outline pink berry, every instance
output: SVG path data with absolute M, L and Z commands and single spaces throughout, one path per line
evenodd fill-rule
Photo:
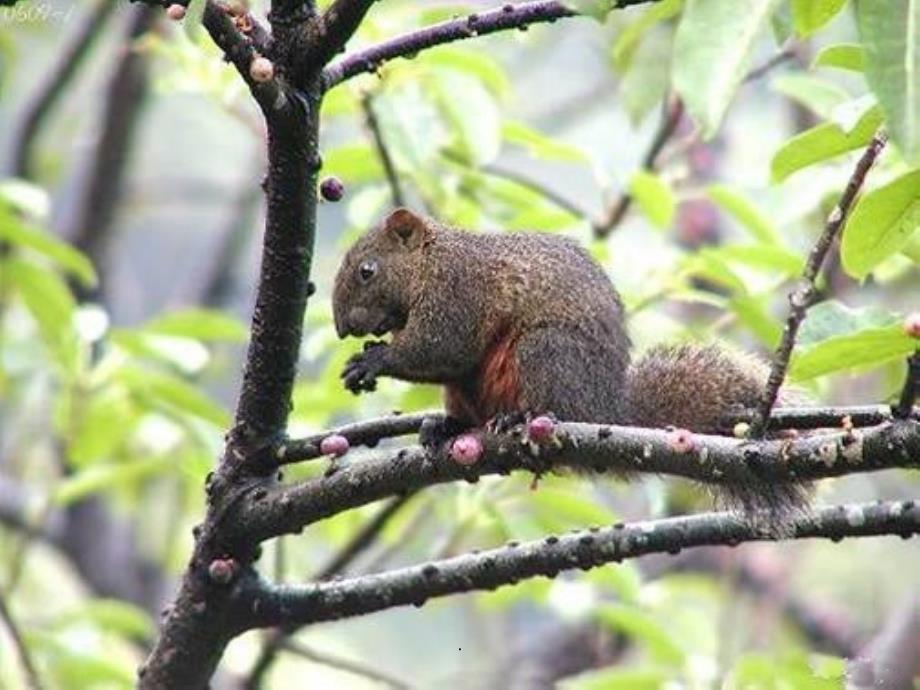
M 252 60 L 249 71 L 252 79 L 258 83 L 263 83 L 271 80 L 274 76 L 274 67 L 272 62 L 266 58 L 259 56 Z
M 527 426 L 527 432 L 529 439 L 537 443 L 544 443 L 550 441 L 553 437 L 555 433 L 555 421 L 547 415 L 541 415 L 530 420 Z
M 906 316 L 903 322 L 903 329 L 905 334 L 913 338 L 920 338 L 920 312 L 913 312 Z
M 350 448 L 349 440 L 340 434 L 331 434 L 322 440 L 320 446 L 320 451 L 322 455 L 340 457 L 347 453 Z
M 167 9 L 166 13 L 168 18 L 174 21 L 181 21 L 186 15 L 186 9 L 183 5 L 177 4 L 171 4 Z
M 477 436 L 470 434 L 464 434 L 454 439 L 451 445 L 450 454 L 453 460 L 457 463 L 461 465 L 467 466 L 475 464 L 480 458 L 483 452 L 483 448 L 481 440 Z
M 209 565 L 208 570 L 208 574 L 211 580 L 218 584 L 228 584 L 233 578 L 236 568 L 236 562 L 232 559 L 215 559 Z
M 320 192 L 323 199 L 327 201 L 334 202 L 341 200 L 344 195 L 345 189 L 344 185 L 340 179 L 334 176 L 324 178 L 320 185 Z
M 696 444 L 694 434 L 686 429 L 672 429 L 668 435 L 668 443 L 671 449 L 679 453 L 688 453 L 693 451 Z

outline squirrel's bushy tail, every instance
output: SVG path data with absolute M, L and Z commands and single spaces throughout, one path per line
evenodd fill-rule
M 726 433 L 726 417 L 733 412 L 756 408 L 760 401 L 769 372 L 767 366 L 754 356 L 738 353 L 716 345 L 688 344 L 654 346 L 632 365 L 628 376 L 630 425 L 660 428 L 670 426 L 705 434 Z M 756 524 L 776 533 L 789 518 L 807 511 L 811 490 L 809 484 L 776 477 L 767 467 L 759 468 L 755 459 L 721 483 L 708 487 L 718 503 L 741 511 Z

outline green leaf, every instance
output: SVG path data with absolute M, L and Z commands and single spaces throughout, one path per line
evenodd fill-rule
M 676 199 L 670 187 L 658 176 L 648 171 L 640 170 L 634 174 L 629 183 L 629 192 L 649 220 L 658 227 L 665 228 L 672 222 L 676 209 Z
M 131 462 L 99 463 L 91 465 L 69 476 L 56 486 L 53 495 L 53 502 L 57 505 L 67 505 L 82 499 L 89 495 L 102 491 L 126 487 L 146 478 L 169 469 L 171 465 L 169 457 L 156 457 Z
M 846 4 L 846 0 L 791 0 L 793 23 L 796 34 L 803 38 L 809 36 L 833 19 Z
M 866 50 L 866 79 L 886 114 L 886 128 L 906 159 L 915 164 L 920 163 L 920 0 L 859 0 L 856 5 L 856 16 L 861 38 Z
M 671 84 L 670 68 L 673 45 L 673 32 L 669 27 L 651 31 L 637 49 L 635 57 L 630 63 L 623 76 L 618 89 L 622 105 L 634 127 L 639 125 L 643 120 L 666 96 L 670 90 Z
M 757 39 L 776 5 L 776 0 L 749 0 L 745 3 L 734 0 L 687 0 L 675 39 L 675 51 L 673 63 L 673 83 L 694 119 L 699 123 L 704 137 L 711 137 L 716 133 L 732 98 L 746 71 Z
M 573 492 L 542 485 L 538 490 L 532 492 L 530 497 L 536 519 L 544 530 L 557 532 L 579 527 L 613 524 L 616 520 L 616 516 L 590 497 Z
M 771 163 L 771 174 L 774 182 L 781 182 L 795 172 L 816 163 L 830 159 L 852 150 L 864 147 L 869 143 L 882 122 L 882 115 L 879 107 L 872 107 L 863 114 L 852 131 L 846 132 L 839 124 L 830 122 L 821 124 L 794 137 L 785 143 L 774 156 Z
M 499 62 L 484 52 L 471 49 L 452 47 L 440 47 L 435 50 L 425 51 L 423 59 L 424 63 L 442 68 L 464 73 L 479 80 L 497 97 L 504 97 L 510 92 L 510 84 L 507 74 Z
M 850 94 L 842 88 L 828 81 L 806 74 L 786 74 L 772 80 L 771 85 L 773 89 L 806 107 L 821 118 L 829 118 L 835 108 L 851 100 Z
M 899 316 L 879 307 L 866 307 L 854 309 L 836 300 L 827 300 L 810 308 L 798 334 L 797 340 L 798 346 L 807 346 L 833 337 L 856 332 L 864 329 L 888 326 L 901 321 Z
M 683 5 L 683 0 L 662 0 L 652 5 L 644 10 L 639 18 L 620 30 L 612 49 L 612 58 L 614 67 L 621 72 L 631 66 L 633 56 L 649 30 L 657 24 L 670 19 L 678 15 Z
M 794 380 L 802 381 L 839 371 L 876 366 L 905 357 L 917 349 L 917 340 L 905 334 L 900 324 L 895 324 L 887 327 L 866 329 L 855 333 L 833 337 L 806 348 L 795 351 L 789 376 Z
M 226 410 L 199 390 L 180 378 L 172 375 L 154 371 L 130 367 L 125 367 L 118 371 L 118 379 L 127 386 L 134 396 L 155 408 L 192 415 L 220 427 L 228 426 L 230 419 Z
M 50 200 L 44 189 L 25 180 L 13 178 L 0 181 L 0 200 L 7 203 L 0 206 L 8 205 L 16 212 L 37 221 L 45 221 L 49 215 L 50 207 Z
M 187 6 L 186 15 L 182 22 L 182 26 L 190 40 L 195 41 L 202 30 L 202 21 L 206 4 L 205 0 L 190 0 Z
M 216 341 L 245 342 L 249 336 L 245 327 L 235 318 L 216 310 L 202 309 L 186 309 L 157 317 L 140 327 L 145 332 L 171 336 L 191 338 L 203 341 Z
M 739 222 L 756 239 L 765 244 L 779 245 L 782 241 L 779 231 L 760 209 L 752 202 L 735 190 L 724 184 L 716 184 L 708 187 L 706 193 L 710 199 Z
M 797 254 L 779 246 L 763 244 L 727 244 L 719 247 L 702 249 L 701 253 L 712 256 L 717 256 L 722 260 L 732 263 L 742 264 L 755 269 L 787 276 L 799 275 L 804 267 L 804 259 Z
M 67 441 L 67 456 L 74 466 L 86 466 L 97 461 L 110 458 L 132 432 L 138 419 L 134 407 L 127 398 L 125 390 L 119 386 L 107 386 L 92 396 L 72 413 L 72 422 L 67 426 L 71 433 Z
M 523 123 L 516 121 L 505 121 L 502 125 L 502 138 L 508 143 L 522 147 L 535 157 L 550 160 L 577 162 L 584 162 L 588 160 L 584 152 L 578 148 L 552 139 Z
M 684 662 L 685 653 L 678 643 L 672 638 L 667 629 L 646 612 L 638 608 L 621 605 L 609 604 L 601 606 L 595 614 L 601 624 L 612 630 L 623 634 L 646 647 L 655 660 L 666 664 L 679 665 Z
M 74 276 L 85 286 L 90 287 L 97 285 L 97 277 L 91 262 L 83 253 L 41 229 L 25 224 L 7 208 L 0 205 L 0 239 L 20 248 L 26 248 L 43 255 Z
M 581 674 L 571 679 L 563 680 L 559 687 L 563 690 L 659 690 L 668 686 L 668 681 L 673 679 L 671 674 L 659 668 L 610 668 Z M 679 681 L 674 687 L 680 687 Z
M 78 359 L 78 345 L 73 324 L 73 317 L 76 306 L 73 297 L 60 277 L 52 271 L 18 259 L 6 259 L 3 265 L 3 278 L 10 280 L 20 298 L 38 325 L 43 340 L 60 366 L 67 372 L 71 373 L 76 370 Z
M 114 632 L 127 638 L 140 639 L 150 639 L 155 632 L 155 627 L 148 614 L 143 609 L 121 600 L 111 599 L 92 599 L 53 618 L 50 626 L 55 629 L 84 625 L 89 621 L 107 632 Z
M 812 64 L 812 68 L 821 66 L 826 67 L 832 67 L 840 69 L 861 72 L 865 71 L 866 54 L 865 49 L 859 44 L 846 43 L 826 46 L 819 51 Z
M 729 304 L 730 309 L 734 312 L 741 324 L 752 332 L 762 344 L 771 349 L 775 348 L 781 339 L 782 327 L 767 309 L 767 298 L 760 296 L 748 295 L 734 297 Z
M 920 170 L 914 170 L 881 187 L 866 193 L 861 197 L 846 223 L 842 236 L 841 251 L 843 267 L 852 276 L 861 279 L 870 273 L 872 269 L 889 256 L 899 251 L 908 244 L 920 226 Z
M 441 71 L 436 79 L 428 82 L 442 117 L 453 133 L 452 147 L 468 162 L 481 165 L 493 161 L 499 153 L 501 142 L 501 114 L 494 97 L 479 80 L 459 72 Z
M 383 178 L 383 170 L 377 154 L 368 144 L 353 144 L 340 147 L 323 152 L 323 173 L 340 177 L 346 185 L 360 184 L 377 180 Z

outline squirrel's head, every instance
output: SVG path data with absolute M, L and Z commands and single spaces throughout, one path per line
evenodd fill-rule
M 361 337 L 371 334 L 378 336 L 405 326 L 411 301 L 411 286 L 419 268 L 420 255 L 431 236 L 432 227 L 430 222 L 405 208 L 399 208 L 387 216 L 382 222 L 359 239 L 347 252 L 336 276 L 333 294 L 333 310 L 337 334 L 341 338 L 351 335 Z

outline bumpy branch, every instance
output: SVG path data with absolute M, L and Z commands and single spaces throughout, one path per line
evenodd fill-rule
M 534 23 L 551 23 L 561 18 L 575 16 L 579 14 L 565 3 L 554 0 L 539 0 L 514 4 L 506 3 L 501 7 L 481 13 L 476 13 L 419 29 L 355 52 L 328 66 L 324 71 L 324 83 L 327 89 L 364 72 L 375 72 L 384 62 L 401 57 L 409 58 L 424 49 L 460 40 L 511 29 L 523 29 Z M 621 8 L 658 0 L 620 0 L 617 7 Z
M 303 586 L 276 586 L 257 579 L 253 574 L 241 582 L 237 604 L 251 616 L 249 623 L 257 627 L 311 623 L 361 615 L 402 605 L 421 606 L 430 598 L 477 590 L 490 590 L 536 576 L 555 577 L 560 571 L 577 568 L 584 569 L 654 553 L 677 553 L 686 548 L 713 545 L 734 546 L 742 542 L 774 540 L 732 513 L 714 513 L 591 529 L 520 544 L 512 542 L 504 547 L 373 575 Z M 920 533 L 920 505 L 913 501 L 844 505 L 824 508 L 795 520 L 790 527 L 790 539 L 825 538 L 837 541 L 846 537 L 897 535 L 907 538 Z
M 438 423 L 445 417 L 439 410 L 409 414 L 401 414 L 360 421 L 299 439 L 289 440 L 277 449 L 277 461 L 280 465 L 312 460 L 322 456 L 320 448 L 323 439 L 333 434 L 344 436 L 351 446 L 361 446 L 374 447 L 383 439 L 400 437 L 418 433 L 426 418 Z M 863 405 L 857 406 L 822 407 L 779 407 L 770 418 L 769 431 L 833 429 L 874 426 L 895 420 L 895 416 L 889 405 Z M 757 410 L 749 410 L 726 416 L 722 430 L 729 435 L 738 423 L 750 423 L 756 418 Z M 920 420 L 920 408 L 914 407 L 900 417 Z
M 774 356 L 768 381 L 761 403 L 758 416 L 751 428 L 751 434 L 755 437 L 762 435 L 766 429 L 781 386 L 785 378 L 798 332 L 809 308 L 817 295 L 816 279 L 827 254 L 845 222 L 850 209 L 863 185 L 869 171 L 885 146 L 887 138 L 884 132 L 878 131 L 858 161 L 841 197 L 828 217 L 824 229 L 809 254 L 800 284 L 789 296 L 790 311 L 781 341 Z
M 306 525 L 354 507 L 435 484 L 461 480 L 477 481 L 479 477 L 522 470 L 539 473 L 560 468 L 613 474 L 642 472 L 678 476 L 709 484 L 727 486 L 781 486 L 809 480 L 884 469 L 920 467 L 920 421 L 905 420 L 860 430 L 810 436 L 792 440 L 744 441 L 726 437 L 694 435 L 677 439 L 673 431 L 574 423 L 558 424 L 557 445 L 539 446 L 534 454 L 530 445 L 508 435 L 484 437 L 484 455 L 474 466 L 463 466 L 442 455 L 434 456 L 417 447 L 391 452 L 341 469 L 331 476 L 258 492 L 239 504 L 235 523 L 236 539 L 260 541 L 286 533 L 299 531 Z

